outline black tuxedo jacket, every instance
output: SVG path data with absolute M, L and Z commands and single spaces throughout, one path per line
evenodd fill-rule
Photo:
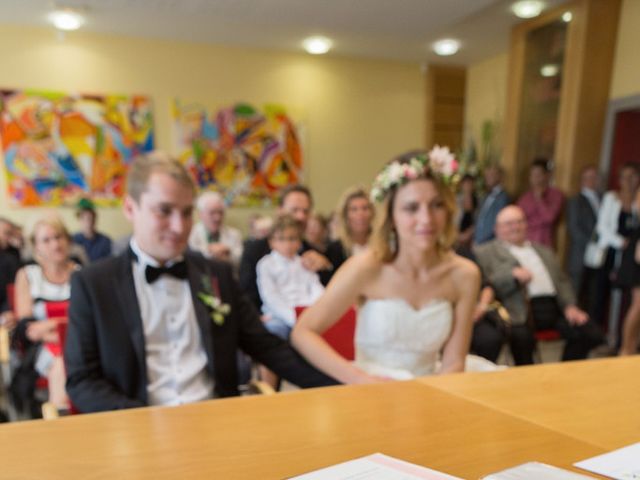
M 67 374 L 67 391 L 75 407 L 82 412 L 102 411 L 143 406 L 147 405 L 147 380 L 145 342 L 142 321 L 136 295 L 131 265 L 132 255 L 128 251 L 120 256 L 97 262 L 74 274 L 71 280 L 71 294 L 68 329 L 64 356 Z M 195 311 L 208 361 L 208 371 L 214 380 L 216 397 L 238 395 L 236 354 L 238 347 L 286 379 L 302 387 L 329 385 L 337 382 L 309 366 L 287 343 L 267 332 L 250 302 L 240 292 L 228 264 L 205 259 L 201 254 L 186 252 L 185 258 Z M 220 327 L 212 321 L 209 310 L 197 297 L 197 293 L 203 290 L 203 276 L 209 279 L 217 278 L 222 302 L 231 305 L 231 312 Z

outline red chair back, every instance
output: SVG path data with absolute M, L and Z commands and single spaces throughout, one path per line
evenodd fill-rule
M 15 313 L 15 285 L 13 283 L 6 285 L 6 292 L 8 304 L 11 310 Z
M 554 329 L 547 329 L 545 330 L 539 330 L 534 333 L 536 340 L 541 341 L 553 341 L 558 340 L 562 337 L 559 331 Z
M 351 361 L 355 360 L 355 349 L 354 342 L 356 323 L 356 308 L 350 307 L 340 318 L 337 322 L 324 332 L 322 336 L 333 349 L 344 358 Z M 306 307 L 295 307 L 297 318 L 304 311 Z

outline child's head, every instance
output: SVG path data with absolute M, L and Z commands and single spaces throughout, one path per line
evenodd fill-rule
M 302 228 L 299 222 L 290 215 L 283 215 L 276 218 L 268 236 L 270 248 L 282 255 L 288 258 L 294 258 L 297 254 L 301 246 L 302 238 Z

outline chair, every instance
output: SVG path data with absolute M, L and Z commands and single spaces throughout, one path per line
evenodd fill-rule
M 352 306 L 341 316 L 339 320 L 321 335 L 325 340 L 336 352 L 349 361 L 355 360 L 355 347 L 354 342 L 356 323 L 356 309 Z M 307 308 L 299 306 L 295 308 L 297 317 Z
M 7 301 L 8 301 L 9 306 L 14 313 L 15 313 L 15 285 L 12 283 L 6 286 Z
M 535 359 L 539 363 L 544 363 L 542 351 L 544 346 L 554 347 L 553 350 L 554 358 L 556 357 L 555 353 L 556 347 L 562 345 L 563 340 L 559 331 L 555 329 L 545 329 L 541 330 L 534 331 L 534 337 L 536 340 L 536 346 L 534 352 Z

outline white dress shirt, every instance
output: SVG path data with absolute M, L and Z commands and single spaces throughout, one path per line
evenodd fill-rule
M 148 401 L 150 405 L 176 405 L 204 400 L 212 397 L 213 389 L 213 381 L 207 370 L 207 356 L 202 343 L 200 329 L 197 323 L 190 287 L 187 280 L 181 280 L 165 274 L 151 284 L 146 281 L 145 270 L 147 265 L 158 267 L 159 263 L 142 251 L 132 238 L 130 245 L 137 258 L 132 263 L 134 282 L 144 330 L 147 374 L 148 383 L 147 387 Z
M 536 251 L 528 241 L 522 246 L 518 246 L 510 244 L 506 244 L 509 251 L 518 261 L 520 265 L 530 271 L 532 275 L 532 279 L 527 285 L 528 296 L 531 298 L 542 296 L 555 296 L 557 292 L 555 286 L 547 269 L 544 263 Z
M 284 322 L 292 328 L 296 322 L 295 306 L 308 306 L 314 303 L 322 294 L 324 289 L 317 274 L 303 267 L 299 254 L 291 259 L 284 256 L 273 250 L 271 253 L 261 258 L 256 267 L 258 289 L 263 303 L 262 309 L 263 313 Z

